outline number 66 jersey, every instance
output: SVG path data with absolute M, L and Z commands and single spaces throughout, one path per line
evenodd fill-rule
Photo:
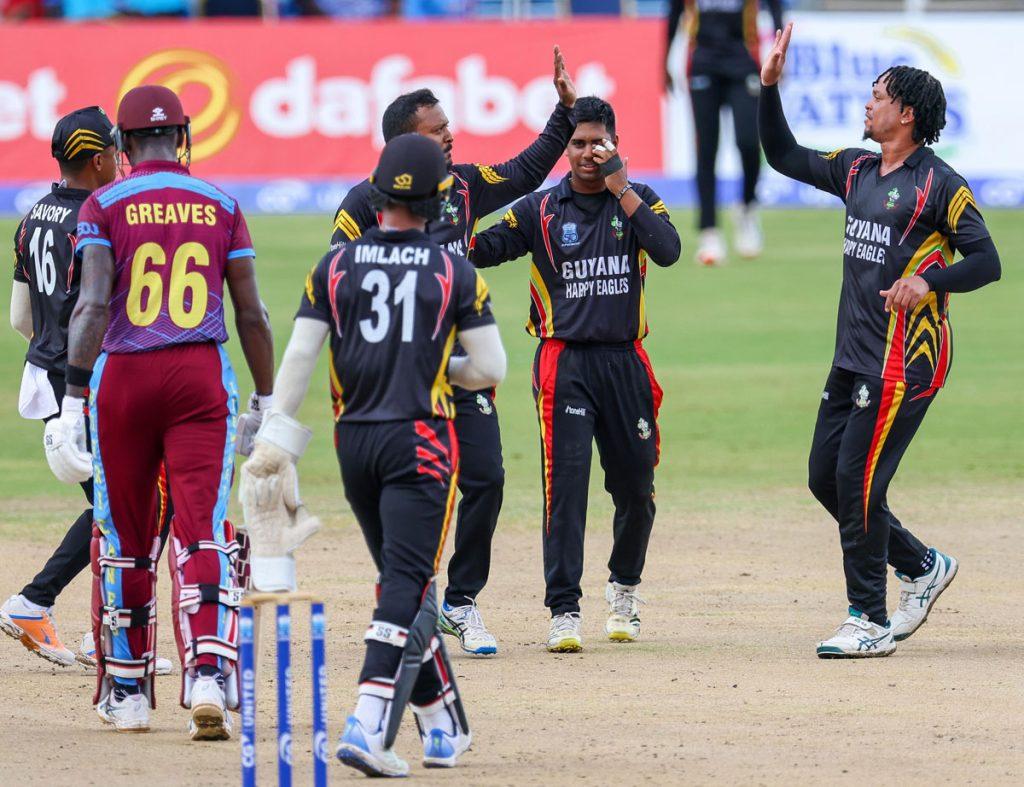
M 134 167 L 131 176 L 93 192 L 80 209 L 77 231 L 78 252 L 95 243 L 112 248 L 115 261 L 115 279 L 109 308 L 110 320 L 101 349 L 111 354 L 137 352 L 178 344 L 227 341 L 223 301 L 226 268 L 233 259 L 256 256 L 238 202 L 213 185 L 192 176 L 177 162 L 149 161 Z
M 330 375 L 335 421 L 360 422 L 455 418 L 452 390 L 447 377 L 448 363 L 458 332 L 494 323 L 486 282 L 465 258 L 446 251 L 419 230 L 387 231 L 374 227 L 357 240 L 328 253 L 309 273 L 297 316 L 328 322 L 331 352 Z

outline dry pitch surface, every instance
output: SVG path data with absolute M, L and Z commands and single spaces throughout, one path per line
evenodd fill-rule
M 920 492 L 893 496 L 907 523 L 930 521 L 919 529 L 962 560 L 961 572 L 924 627 L 890 658 L 859 661 L 817 661 L 812 647 L 843 615 L 838 548 L 834 531 L 797 488 L 768 498 L 737 498 L 716 509 L 667 511 L 657 522 L 644 583 L 643 642 L 624 646 L 602 641 L 604 561 L 611 541 L 602 506 L 589 534 L 584 606 L 585 651 L 578 655 L 550 655 L 540 646 L 547 625 L 541 601 L 540 538 L 533 528 L 506 524 L 498 533 L 492 582 L 481 601 L 502 648 L 497 658 L 476 659 L 456 654 L 456 668 L 474 726 L 475 745 L 456 771 L 438 773 L 413 764 L 412 775 L 421 784 L 651 783 L 655 784 L 910 781 L 941 783 L 1019 783 L 1024 777 L 1024 691 L 1018 594 L 1023 580 L 1018 554 L 1019 491 L 1007 485 L 944 491 L 927 507 Z M 102 726 L 89 706 L 93 680 L 78 669 L 54 669 L 5 637 L 0 643 L 0 670 L 4 684 L 0 753 L 7 776 L 22 784 L 234 784 L 239 780 L 237 743 L 188 743 L 184 732 L 185 712 L 176 705 L 178 677 L 160 679 L 152 733 L 121 738 Z M 371 597 L 371 569 L 355 526 L 335 517 L 300 558 L 304 586 L 324 591 L 327 602 L 331 737 L 335 739 L 351 706 Z M 295 610 L 296 783 L 309 783 L 308 654 L 304 615 Z M 44 560 L 53 542 L 47 539 L 18 543 L 0 573 L 0 586 L 14 588 L 28 566 Z M 61 600 L 61 630 L 68 641 L 82 632 L 87 612 L 87 582 L 81 577 Z M 262 684 L 260 784 L 273 784 L 272 685 Z M 412 760 L 417 750 L 412 723 L 407 721 L 397 749 Z M 161 652 L 170 655 L 173 642 L 165 603 L 161 603 Z M 332 780 L 364 778 L 332 761 Z

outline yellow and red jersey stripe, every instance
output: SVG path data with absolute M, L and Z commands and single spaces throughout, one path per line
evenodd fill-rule
M 551 339 L 544 342 L 541 346 L 538 362 L 537 383 L 537 405 L 542 444 L 542 470 L 545 502 L 544 525 L 546 536 L 550 531 L 553 472 L 553 423 L 555 392 L 559 356 L 566 345 L 560 340 Z
M 875 471 L 890 431 L 904 397 L 906 386 L 904 381 L 883 380 L 883 389 L 874 431 L 866 462 L 863 480 L 863 512 L 864 532 L 868 531 L 869 508 L 870 498 Z

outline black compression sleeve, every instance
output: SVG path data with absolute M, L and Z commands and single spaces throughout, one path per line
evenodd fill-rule
M 769 165 L 782 174 L 813 185 L 810 157 L 815 155 L 813 151 L 798 144 L 789 127 L 784 114 L 778 85 L 762 86 L 760 94 L 758 110 L 758 127 L 761 144 L 764 150 Z
M 643 202 L 629 218 L 629 220 L 637 234 L 641 247 L 654 263 L 662 267 L 670 266 L 678 260 L 681 250 L 681 243 L 678 233 L 673 225 L 656 214 L 647 204 Z
M 945 268 L 933 267 L 921 274 L 934 292 L 970 292 L 998 280 L 1001 276 L 1001 265 L 997 250 L 991 238 L 987 237 L 961 246 L 958 250 L 964 257 L 961 261 Z

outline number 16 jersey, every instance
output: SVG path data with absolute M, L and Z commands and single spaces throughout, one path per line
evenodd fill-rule
M 255 256 L 248 230 L 237 201 L 211 184 L 189 175 L 187 169 L 175 162 L 149 160 L 134 167 L 131 175 L 93 193 L 79 211 L 77 252 L 95 243 L 112 249 L 115 262 L 115 278 L 110 304 L 110 320 L 101 349 L 110 353 L 138 352 L 177 344 L 227 341 L 223 303 L 225 274 L 232 261 Z
M 297 316 L 320 320 L 330 325 L 330 382 L 336 421 L 375 422 L 437 418 L 454 419 L 452 392 L 447 373 L 449 360 L 458 332 L 494 323 L 487 285 L 466 258 L 447 252 L 418 230 L 386 231 L 374 227 L 360 238 L 326 254 L 308 275 Z

